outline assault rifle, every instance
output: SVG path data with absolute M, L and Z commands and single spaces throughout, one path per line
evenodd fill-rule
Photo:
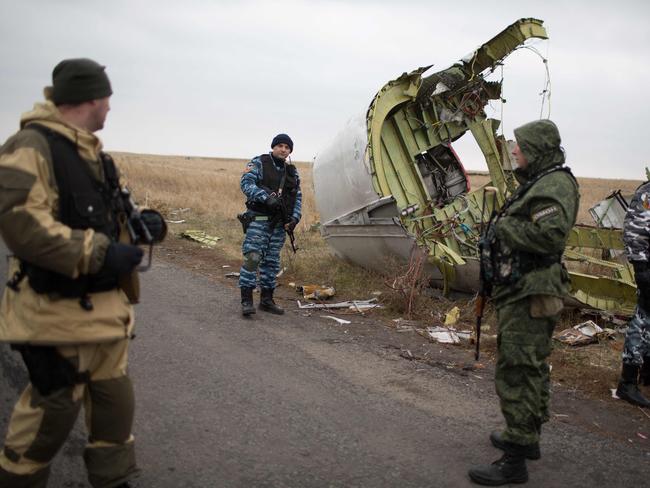
M 286 207 L 282 197 L 282 188 L 277 192 L 273 192 L 270 188 L 263 186 L 259 186 L 270 195 L 276 196 L 280 202 L 279 212 L 271 218 L 270 223 L 272 228 L 280 222 L 289 238 L 291 247 L 294 254 L 296 253 L 298 249 L 295 244 L 295 238 L 294 229 L 287 229 L 284 225 L 292 221 L 292 216 Z
M 491 283 L 487 282 L 484 272 L 483 257 L 483 246 L 490 244 L 485 241 L 484 224 L 485 211 L 486 207 L 487 193 L 492 193 L 495 197 L 497 189 L 493 187 L 487 186 L 483 189 L 483 197 L 481 217 L 479 248 L 480 269 L 479 278 L 479 290 L 476 301 L 476 339 L 475 360 L 478 361 L 480 354 L 480 337 L 482 320 L 486 303 L 491 293 Z M 493 198 L 493 216 L 496 205 L 496 198 Z
M 153 245 L 162 241 L 166 235 L 167 229 L 164 219 L 157 211 L 149 209 L 139 210 L 133 200 L 130 192 L 126 186 L 119 189 L 119 197 L 117 201 L 120 228 L 125 228 L 129 238 L 128 242 L 135 245 L 144 244 L 149 246 L 148 261 L 146 265 L 141 265 L 136 268 L 137 271 L 147 271 L 151 266 Z M 145 221 L 155 220 L 161 223 L 162 228 L 156 229 L 153 233 Z M 154 218 L 153 214 L 157 214 Z
M 153 245 L 160 242 L 166 237 L 167 227 L 163 217 L 157 211 L 148 209 L 140 211 L 134 202 L 130 192 L 127 188 L 120 185 L 116 167 L 111 156 L 106 153 L 101 153 L 101 157 L 105 176 L 111 192 L 111 204 L 117 217 L 119 229 L 118 241 L 123 243 L 136 245 L 145 244 L 149 246 L 148 257 L 148 262 L 135 268 L 133 272 L 123 275 L 118 278 L 119 287 L 124 291 L 131 303 L 138 303 L 140 291 L 138 271 L 143 272 L 151 268 Z M 146 220 L 157 223 L 157 230 L 149 229 Z M 150 213 L 150 217 L 142 218 L 145 213 Z

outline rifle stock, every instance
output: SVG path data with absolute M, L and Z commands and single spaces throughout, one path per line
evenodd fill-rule
M 485 212 L 486 208 L 487 194 L 491 193 L 493 197 L 493 215 L 496 207 L 496 198 L 497 188 L 490 186 L 483 187 L 483 196 L 481 214 L 479 252 L 480 263 L 479 284 L 479 291 L 476 302 L 476 339 L 475 360 L 478 361 L 480 356 L 480 339 L 482 320 L 487 300 L 491 293 L 491 285 L 485 281 L 483 262 L 482 242 L 485 236 L 484 233 Z
M 138 271 L 135 269 L 129 273 L 120 274 L 118 278 L 118 286 L 125 293 L 131 304 L 135 304 L 139 303 L 140 293 L 140 285 Z M 126 213 L 120 213 L 118 221 L 120 229 L 119 236 L 119 242 L 127 244 L 133 244 L 132 235 L 133 229 L 130 227 L 128 218 Z

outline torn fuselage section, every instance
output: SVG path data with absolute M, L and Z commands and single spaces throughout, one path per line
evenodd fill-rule
M 547 39 L 542 20 L 520 19 L 450 67 L 424 77 L 430 66 L 419 68 L 385 84 L 376 94 L 363 119 L 357 118 L 348 123 L 351 130 L 344 131 L 314 160 L 314 185 L 317 204 L 321 217 L 323 235 L 337 255 L 370 268 L 385 271 L 386 256 L 390 254 L 407 261 L 414 249 L 426 251 L 429 280 L 448 290 L 475 291 L 478 286 L 478 242 L 483 226 L 493 211 L 499 209 L 516 186 L 507 141 L 497 133 L 501 121 L 486 116 L 485 107 L 491 101 L 501 99 L 501 83 L 487 80 L 487 76 L 503 64 L 505 58 L 532 38 Z M 483 186 L 472 189 L 461 160 L 454 150 L 454 142 L 465 135 L 473 137 L 482 153 L 489 172 L 489 186 L 497 188 L 495 192 L 486 193 Z

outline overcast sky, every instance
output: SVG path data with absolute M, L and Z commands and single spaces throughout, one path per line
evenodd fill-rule
M 106 128 L 99 134 L 108 150 L 148 153 L 248 158 L 266 151 L 274 134 L 288 132 L 295 142 L 293 159 L 308 161 L 327 145 L 350 117 L 366 110 L 376 91 L 387 81 L 420 66 L 435 64 L 431 72 L 445 68 L 522 16 L 543 19 L 551 40 L 533 43 L 548 60 L 552 84 L 550 116 L 559 126 L 570 165 L 579 176 L 641 179 L 650 160 L 647 147 L 650 136 L 646 120 L 650 110 L 650 4 L 647 0 L 591 1 L 416 1 L 317 1 L 101 0 L 0 0 L 0 139 L 4 140 L 17 129 L 20 114 L 42 99 L 42 87 L 51 83 L 51 70 L 61 58 L 90 57 L 106 65 L 114 90 Z M 504 72 L 504 128 L 506 137 L 512 137 L 512 128 L 539 117 L 545 71 L 539 57 L 527 50 L 519 50 L 506 60 Z M 485 164 L 469 142 L 460 146 L 461 158 L 469 169 L 485 169 Z M 500 104 L 494 104 L 495 116 L 501 113 Z

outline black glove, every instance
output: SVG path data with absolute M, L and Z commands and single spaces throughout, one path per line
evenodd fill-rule
M 267 197 L 265 204 L 270 211 L 274 212 L 280 210 L 281 206 L 281 201 L 278 197 L 273 194 L 272 194 Z
M 287 231 L 292 232 L 295 228 L 298 222 L 294 217 L 291 217 L 289 221 L 284 226 Z
M 146 209 L 140 212 L 140 216 L 143 223 L 147 228 L 151 236 L 154 243 L 162 242 L 166 235 L 167 231 L 167 225 L 160 213 L 154 210 Z
M 104 262 L 104 269 L 108 270 L 116 274 L 125 274 L 131 272 L 141 261 L 143 257 L 143 251 L 139 247 L 132 245 L 120 243 L 111 243 L 107 250 Z

